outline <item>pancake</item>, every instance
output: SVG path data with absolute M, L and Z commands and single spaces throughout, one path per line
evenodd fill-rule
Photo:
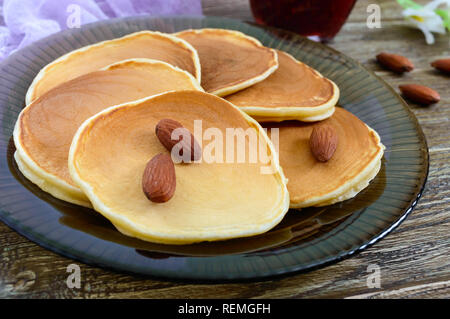
M 176 36 L 185 40 L 191 44 L 197 51 L 200 58 L 202 77 L 201 84 L 205 91 L 220 96 L 224 96 L 248 87 L 265 79 L 277 69 L 278 65 L 276 51 L 272 49 L 265 47 L 256 39 L 237 31 L 218 29 L 200 29 L 198 30 L 186 30 L 175 34 Z
M 163 61 L 173 65 L 191 73 L 200 83 L 201 77 L 199 59 L 197 53 L 190 44 L 183 40 L 176 37 L 158 32 L 146 31 L 142 31 L 127 35 L 121 38 L 114 39 L 101 42 L 81 48 L 66 54 L 44 67 L 37 75 L 33 81 L 26 95 L 26 105 L 51 89 L 65 82 L 80 76 L 100 69 L 113 63 L 132 58 L 145 58 Z
M 280 163 L 288 180 L 288 190 L 290 194 L 290 208 L 301 208 L 311 206 L 324 206 L 352 198 L 369 184 L 379 171 L 384 148 L 377 133 L 351 113 L 340 107 L 337 107 L 332 117 L 321 122 L 313 123 L 304 123 L 296 121 L 289 121 L 278 123 L 264 123 L 263 127 L 270 128 L 279 127 L 279 151 Z M 324 163 L 317 161 L 312 155 L 309 145 L 309 138 L 314 126 L 328 124 L 336 130 L 339 140 L 336 151 L 331 159 Z
M 67 163 L 68 153 L 72 139 L 77 129 L 86 119 L 110 106 L 132 101 L 155 94 L 177 89 L 185 89 L 202 90 L 196 79 L 189 73 L 164 62 L 144 59 L 132 59 L 111 65 L 105 69 L 87 74 L 72 80 L 52 89 L 30 104 L 21 112 L 15 126 L 14 135 L 14 141 L 17 149 L 15 157 L 19 168 L 24 175 L 43 190 L 60 199 L 83 206 L 90 206 L 89 200 L 71 179 L 68 170 Z
M 277 70 L 265 80 L 254 85 L 246 89 L 233 94 L 225 98 L 237 106 L 260 122 L 273 121 L 293 120 L 308 121 L 319 121 L 328 118 L 333 114 L 335 105 L 339 98 L 339 89 L 333 82 L 323 76 L 317 71 L 284 52 L 278 50 L 278 58 L 279 66 Z
M 286 182 L 272 144 L 259 124 L 233 105 L 216 96 L 196 91 L 177 91 L 162 94 L 138 101 L 109 108 L 84 122 L 77 132 L 70 149 L 69 162 L 70 174 L 89 198 L 95 209 L 112 222 L 118 230 L 126 235 L 148 241 L 169 244 L 185 244 L 203 241 L 211 241 L 250 236 L 265 232 L 273 227 L 283 218 L 289 207 L 289 197 L 286 187 Z M 155 125 L 165 117 L 179 122 L 194 134 L 201 145 L 203 156 L 201 161 L 188 164 L 175 164 L 176 178 L 176 189 L 172 198 L 164 203 L 155 203 L 148 200 L 142 189 L 141 180 L 147 162 L 159 153 L 168 153 L 155 134 Z M 225 136 L 227 128 L 250 129 L 256 138 L 254 142 L 265 146 L 269 161 L 258 160 L 251 163 L 249 152 L 256 144 L 246 143 L 245 161 L 211 161 L 207 155 L 212 141 L 207 138 L 207 132 L 216 131 Z M 201 120 L 202 129 L 199 136 L 194 125 L 195 120 Z M 271 168 L 271 174 L 261 172 L 266 168 Z M 236 151 L 237 143 L 227 149 Z M 215 150 L 215 154 L 220 153 L 220 145 Z

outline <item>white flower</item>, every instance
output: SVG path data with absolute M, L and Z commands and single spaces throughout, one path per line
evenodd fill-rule
M 440 16 L 434 11 L 439 5 L 444 4 L 450 5 L 450 0 L 434 0 L 426 5 L 420 8 L 408 8 L 403 11 L 402 14 L 410 25 L 419 29 L 424 33 L 426 40 L 427 44 L 434 44 L 434 37 L 432 33 L 433 32 L 441 34 L 445 34 L 446 32 L 444 22 Z

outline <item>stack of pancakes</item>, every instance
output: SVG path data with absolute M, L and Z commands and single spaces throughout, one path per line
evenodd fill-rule
M 21 172 L 44 191 L 62 200 L 94 209 L 110 220 L 121 233 L 148 241 L 169 244 L 183 244 L 256 235 L 267 231 L 279 223 L 289 209 L 328 205 L 351 198 L 367 186 L 379 171 L 384 148 L 377 133 L 348 111 L 336 106 L 340 92 L 335 83 L 287 53 L 265 47 L 257 40 L 236 31 L 217 29 L 188 30 L 173 34 L 145 31 L 91 45 L 66 54 L 43 68 L 33 81 L 26 95 L 26 106 L 19 115 L 14 131 L 15 159 Z M 219 136 L 226 136 L 228 129 L 256 132 L 256 138 L 246 146 L 244 160 L 227 161 L 219 160 L 228 150 L 225 142 L 205 145 L 202 150 L 214 156 L 188 165 L 176 164 L 176 190 L 173 198 L 164 203 L 155 203 L 148 200 L 142 190 L 142 174 L 149 159 L 160 153 L 168 152 L 155 136 L 155 126 L 162 119 L 176 120 L 196 135 L 196 122 L 201 122 L 200 142 Z M 309 141 L 312 130 L 323 123 L 332 126 L 337 133 L 339 142 L 333 157 L 326 162 L 317 161 L 310 150 Z M 256 145 L 265 149 L 265 156 L 252 161 L 251 150 Z M 208 137 L 206 131 L 216 133 Z

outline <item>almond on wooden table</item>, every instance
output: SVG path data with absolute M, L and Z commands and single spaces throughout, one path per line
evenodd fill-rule
M 428 87 L 422 85 L 414 84 L 408 84 L 404 85 L 400 85 L 399 88 L 403 96 L 413 102 L 424 105 L 427 105 L 439 102 L 440 98 L 439 93 L 432 89 Z
M 188 129 L 184 128 L 182 124 L 177 121 L 170 119 L 161 119 L 157 124 L 155 128 L 155 132 L 162 145 L 171 152 L 174 146 L 180 142 L 181 148 L 177 157 L 183 162 L 198 161 L 201 157 L 201 149 L 198 143 L 194 137 Z M 172 139 L 172 132 L 176 129 L 180 129 L 182 133 L 178 139 Z M 183 156 L 186 151 L 190 153 L 190 157 Z M 187 137 L 189 138 L 183 138 L 183 136 Z
M 327 124 L 322 124 L 314 128 L 310 136 L 309 143 L 311 151 L 313 155 L 317 160 L 321 162 L 325 162 L 331 159 L 336 150 L 338 143 L 338 136 L 334 128 Z
M 380 52 L 376 57 L 377 61 L 383 66 L 388 69 L 397 73 L 401 73 L 413 71 L 414 67 L 413 63 L 407 58 L 403 56 L 395 54 L 383 52 Z
M 176 177 L 174 164 L 170 155 L 160 153 L 152 158 L 147 164 L 144 171 L 142 179 L 142 184 L 143 192 L 150 201 L 157 203 L 161 203 L 166 202 L 171 199 L 174 194 L 176 187 Z
M 449 74 L 450 74 L 450 58 L 446 58 L 448 59 L 442 59 L 436 60 L 431 63 L 431 66 L 442 72 Z

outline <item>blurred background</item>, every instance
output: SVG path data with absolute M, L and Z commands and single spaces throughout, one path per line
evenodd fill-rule
M 78 27 L 84 24 L 111 18 L 141 15 L 159 16 L 164 15 L 206 15 L 227 17 L 269 25 L 293 31 L 303 35 L 313 36 L 316 40 L 323 40 L 329 43 L 335 37 L 333 44 L 342 49 L 348 41 L 368 41 L 376 37 L 387 45 L 393 41 L 414 42 L 422 49 L 425 42 L 422 32 L 437 26 L 436 20 L 428 18 L 429 12 L 424 11 L 413 12 L 406 18 L 404 14 L 406 6 L 415 7 L 415 3 L 424 4 L 431 2 L 440 5 L 450 4 L 450 0 L 419 1 L 402 0 L 253 0 L 0 0 L 0 60 L 15 50 L 25 46 L 41 38 L 64 29 Z M 448 48 L 448 36 L 438 36 L 436 42 L 445 42 Z M 374 14 L 379 16 L 378 27 L 373 27 Z M 360 45 L 352 50 L 367 50 Z M 443 25 L 436 30 L 445 33 Z M 368 20 L 372 21 L 372 27 L 368 27 Z M 433 39 L 433 34 L 428 32 Z

